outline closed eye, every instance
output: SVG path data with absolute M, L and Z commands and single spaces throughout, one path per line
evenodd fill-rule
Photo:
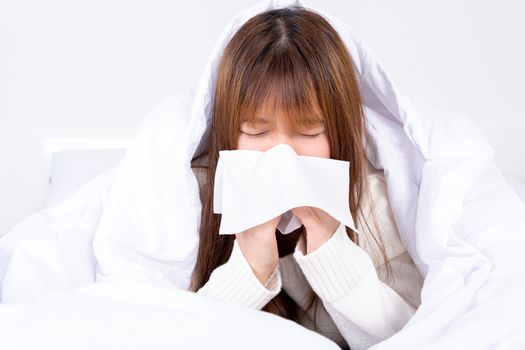
M 238 130 L 242 133 L 247 135 L 251 137 L 258 137 L 262 136 L 267 133 L 269 132 L 267 131 L 255 134 L 248 133 L 241 130 Z M 323 130 L 322 132 L 315 134 L 308 134 L 298 133 L 300 136 L 313 138 L 321 135 L 325 132 Z
M 251 134 L 243 131 L 241 129 L 240 132 L 252 137 L 258 137 L 263 135 L 267 133 L 267 131 L 255 134 Z
M 324 133 L 325 132 L 320 132 L 322 133 L 314 134 L 305 134 L 299 133 L 299 135 L 306 137 L 315 137 L 320 135 Z

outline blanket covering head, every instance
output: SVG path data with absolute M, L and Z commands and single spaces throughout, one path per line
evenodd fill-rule
M 266 10 L 290 6 L 303 6 L 323 15 L 338 32 L 353 59 L 362 96 L 370 141 L 365 148 L 366 156 L 373 165 L 384 172 L 393 214 L 403 242 L 425 280 L 421 297 L 422 303 L 413 317 L 400 332 L 373 347 L 377 349 L 437 348 L 508 349 L 525 348 L 525 323 L 517 317 L 525 314 L 525 259 L 521 251 L 525 245 L 525 206 L 505 181 L 500 171 L 493 163 L 494 149 L 487 143 L 476 125 L 469 117 L 456 113 L 444 113 L 402 94 L 374 55 L 346 23 L 302 1 L 263 1 L 236 15 L 219 36 L 200 79 L 197 89 L 188 94 L 177 94 L 157 105 L 146 117 L 134 136 L 125 156 L 114 170 L 97 224 L 93 229 L 93 251 L 97 263 L 96 280 L 136 279 L 187 289 L 197 256 L 201 211 L 198 183 L 191 169 L 191 159 L 207 150 L 216 74 L 223 50 L 234 33 L 251 17 Z

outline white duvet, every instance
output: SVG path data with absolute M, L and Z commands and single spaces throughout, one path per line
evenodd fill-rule
M 73 348 L 75 344 L 88 344 L 85 348 L 112 349 L 119 343 L 135 349 L 149 348 L 146 344 L 190 345 L 229 349 L 246 348 L 247 338 L 271 348 L 280 341 L 287 342 L 284 348 L 293 348 L 287 337 L 293 333 L 296 347 L 334 348 L 334 343 L 289 321 L 262 312 L 250 311 L 204 299 L 185 291 L 195 262 L 201 206 L 197 182 L 190 168 L 190 159 L 207 145 L 209 118 L 216 69 L 222 50 L 230 37 L 248 18 L 267 9 L 295 4 L 318 10 L 302 1 L 264 1 L 238 14 L 219 36 L 196 91 L 174 95 L 158 104 L 140 125 L 124 158 L 118 165 L 52 208 L 31 215 L 0 239 L 0 348 Z M 401 93 L 372 53 L 346 24 L 323 12 L 343 39 L 354 61 L 364 100 L 371 142 L 366 148 L 366 156 L 376 168 L 383 168 L 394 217 L 403 241 L 425 280 L 419 309 L 400 332 L 372 347 L 376 349 L 525 349 L 525 224 L 525 207 L 494 163 L 494 152 L 470 117 L 455 113 L 443 113 Z M 146 320 L 155 326 L 146 329 Z

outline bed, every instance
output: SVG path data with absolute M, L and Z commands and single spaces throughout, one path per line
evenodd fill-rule
M 242 308 L 236 305 L 216 302 L 176 288 L 163 287 L 148 283 L 139 283 L 133 280 L 116 283 L 94 283 L 96 262 L 91 249 L 92 218 L 101 214 L 108 188 L 126 149 L 104 149 L 61 149 L 53 153 L 49 186 L 45 203 L 41 210 L 31 215 L 0 240 L 0 267 L 4 277 L 1 290 L 2 302 L 0 306 L 0 348 L 32 349 L 37 348 L 70 349 L 79 347 L 80 342 L 87 349 L 111 349 L 118 348 L 149 349 L 153 347 L 159 349 L 181 347 L 239 349 L 297 348 L 336 349 L 337 345 L 328 339 L 292 322 L 270 314 Z M 525 203 L 525 182 L 508 175 L 506 180 Z M 261 332 L 267 332 L 272 337 L 260 337 Z M 175 94 L 169 99 L 176 99 L 179 95 Z
M 137 132 L 135 141 L 123 154 L 115 150 L 109 158 L 102 153 L 64 153 L 55 155 L 50 191 L 46 207 L 26 218 L 0 239 L 0 348 L 32 349 L 37 348 L 69 349 L 78 347 L 103 349 L 126 348 L 138 349 L 188 347 L 228 349 L 261 348 L 337 348 L 335 343 L 294 323 L 276 316 L 202 298 L 183 289 L 193 264 L 186 257 L 196 245 L 195 222 L 198 204 L 187 199 L 198 192 L 196 180 L 182 167 L 171 164 L 177 159 L 165 150 L 191 149 L 206 129 L 205 112 L 209 105 L 212 66 L 217 64 L 221 44 L 229 30 L 274 2 L 268 1 L 242 12 L 223 33 L 211 56 L 196 94 L 174 94 L 152 109 Z M 525 216 L 524 185 L 521 179 L 506 177 L 493 163 L 494 150 L 479 134 L 474 123 L 466 116 L 440 112 L 413 102 L 397 92 L 389 77 L 348 27 L 334 19 L 358 64 L 374 147 L 367 148 L 367 157 L 388 170 L 385 174 L 395 217 L 408 250 L 425 279 L 421 305 L 403 329 L 387 340 L 374 345 L 372 349 L 514 349 L 525 348 L 525 324 L 520 319 L 525 310 L 525 263 L 523 256 Z M 75 161 L 85 165 L 88 155 L 92 159 L 105 159 L 103 165 L 94 162 L 90 178 L 77 179 Z M 138 254 L 134 246 L 159 247 L 163 254 Z M 189 229 L 178 232 L 177 239 L 158 244 L 157 238 L 170 238 L 183 221 Z M 169 184 L 174 179 L 189 186 L 180 186 L 179 197 L 171 195 Z M 159 194 L 161 206 L 145 207 L 152 195 Z M 158 271 L 170 264 L 181 269 L 169 275 Z M 99 234 L 99 249 L 97 260 L 93 251 L 95 232 Z M 104 265 L 107 278 L 94 280 L 100 273 L 99 265 Z M 139 208 L 148 213 L 136 221 L 139 226 L 129 223 L 140 215 Z M 172 221 L 174 207 L 182 213 L 178 221 Z M 143 231 L 153 227 L 156 234 L 146 238 Z M 175 140 L 187 128 L 193 135 Z M 156 165 L 166 172 L 154 173 Z

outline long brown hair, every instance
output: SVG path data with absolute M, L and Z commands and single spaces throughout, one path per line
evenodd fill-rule
M 244 121 L 252 122 L 263 105 L 283 112 L 293 127 L 315 122 L 317 117 L 323 118 L 330 143 L 330 158 L 350 162 L 349 175 L 350 182 L 349 205 L 352 216 L 360 222 L 362 215 L 362 199 L 368 196 L 368 203 L 373 204 L 368 188 L 364 147 L 367 137 L 360 93 L 351 57 L 337 32 L 322 15 L 306 8 L 294 6 L 263 12 L 249 19 L 233 36 L 225 48 L 219 66 L 213 106 L 209 149 L 203 166 L 207 175 L 200 188 L 202 208 L 199 251 L 189 290 L 196 291 L 207 282 L 213 270 L 229 260 L 235 235 L 218 235 L 221 215 L 213 213 L 213 198 L 214 178 L 220 150 L 236 150 L 240 124 Z M 282 291 L 262 309 L 296 321 L 298 317 L 292 299 Z M 280 257 L 293 252 L 297 240 L 304 231 L 303 226 L 290 235 L 283 235 L 276 230 Z M 381 236 L 372 236 L 390 278 L 391 273 Z M 350 239 L 359 245 L 358 235 L 347 226 L 346 231 Z M 313 293 L 309 299 L 307 309 L 318 303 L 318 297 Z M 377 218 L 371 209 L 372 221 L 377 232 Z M 363 222 L 368 226 L 368 220 Z

